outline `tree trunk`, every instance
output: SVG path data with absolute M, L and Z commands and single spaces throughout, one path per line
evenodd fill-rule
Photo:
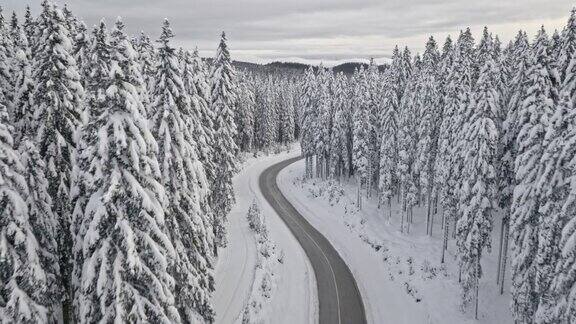
M 505 223 L 505 217 L 502 218 L 502 219 L 500 235 L 499 246 L 498 262 L 497 271 L 497 283 L 501 282 L 500 281 L 500 278 L 502 262 L 503 242 L 504 231 Z
M 479 255 L 477 257 L 475 271 L 475 319 L 478 320 L 478 314 L 479 296 L 479 272 L 480 274 L 479 268 L 480 264 Z
M 401 229 L 400 227 L 401 233 L 404 233 L 404 222 L 406 211 L 406 200 L 404 194 L 402 199 L 401 214 L 402 215 L 401 220 Z
M 445 261 L 445 251 L 447 250 L 448 238 L 449 235 L 448 230 L 449 226 L 448 228 L 447 221 L 448 217 L 446 217 L 444 209 L 442 213 L 443 225 L 443 243 L 442 252 L 441 263 L 444 263 Z
M 426 217 L 427 223 L 427 230 L 426 234 L 430 236 L 432 235 L 432 231 L 431 216 L 431 192 L 432 191 L 428 190 L 427 195 L 427 219 Z
M 388 200 L 388 206 L 389 212 L 388 219 L 390 222 L 392 214 L 391 203 L 391 197 L 389 197 Z
M 410 225 L 412 222 L 413 205 L 412 207 L 411 205 L 408 211 L 407 229 L 407 234 L 411 233 L 410 232 Z
M 362 178 L 358 177 L 357 190 L 357 204 L 359 209 L 362 209 L 362 205 L 361 188 L 361 179 Z
M 509 216 L 506 216 L 503 245 L 502 254 L 502 261 L 500 279 L 500 294 L 502 295 L 504 291 L 504 283 L 506 270 L 507 256 L 509 237 Z

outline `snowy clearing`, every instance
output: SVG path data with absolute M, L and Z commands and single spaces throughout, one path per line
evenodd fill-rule
M 355 277 L 362 295 L 369 323 L 476 323 L 470 310 L 464 313 L 460 309 L 460 289 L 458 285 L 458 271 L 453 252 L 455 247 L 450 245 L 446 268 L 440 264 L 441 241 L 439 237 L 440 229 L 440 219 L 435 219 L 434 237 L 430 238 L 425 235 L 425 226 L 424 208 L 415 210 L 414 222 L 409 235 L 399 233 L 399 207 L 393 204 L 392 221 L 387 220 L 387 208 L 378 209 L 375 199 L 364 200 L 362 211 L 358 211 L 355 202 L 356 186 L 352 183 L 342 185 L 331 185 L 319 179 L 312 179 L 303 184 L 304 161 L 298 161 L 282 171 L 278 178 L 279 187 L 292 204 L 321 232 L 325 235 L 347 263 Z M 483 261 L 485 276 L 481 279 L 479 323 L 513 323 L 509 308 L 510 296 L 507 292 L 502 296 L 497 293 L 495 274 L 497 253 L 494 249 Z M 492 233 L 500 233 L 497 227 Z
M 243 169 L 233 178 L 237 201 L 229 216 L 228 231 L 228 246 L 221 250 L 216 270 L 216 291 L 214 297 L 214 303 L 216 314 L 216 323 L 233 323 L 241 321 L 243 312 L 248 300 L 256 296 L 251 296 L 252 287 L 255 280 L 257 261 L 257 244 L 254 233 L 249 227 L 246 216 L 251 203 L 255 198 L 260 207 L 267 226 L 270 240 L 274 242 L 277 253 L 283 253 L 283 263 L 275 266 L 275 286 L 269 301 L 265 301 L 259 317 L 260 323 L 313 323 L 317 320 L 318 304 L 316 293 L 316 284 L 313 271 L 304 251 L 279 217 L 272 209 L 263 197 L 258 186 L 258 177 L 263 170 L 280 161 L 299 155 L 299 151 L 293 150 L 275 155 L 251 157 L 242 165 Z

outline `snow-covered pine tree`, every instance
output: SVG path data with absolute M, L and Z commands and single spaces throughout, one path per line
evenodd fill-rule
M 461 132 L 465 125 L 466 115 L 471 95 L 472 53 L 473 40 L 469 28 L 465 32 L 461 32 L 457 42 L 453 47 L 451 40 L 447 40 L 444 47 L 443 60 L 443 96 L 441 100 L 443 108 L 439 139 L 438 179 L 442 181 L 442 185 L 438 188 L 443 217 L 443 237 L 442 262 L 444 262 L 449 236 L 450 227 L 453 227 L 452 236 L 456 236 L 456 223 L 458 216 L 459 193 L 461 181 L 460 174 L 463 163 L 463 151 L 466 147 L 464 139 L 466 132 Z
M 453 63 L 454 52 L 452 39 L 449 35 L 443 44 L 441 56 L 439 64 L 438 80 L 439 84 L 439 95 L 440 117 L 438 122 L 437 149 L 435 164 L 436 173 L 434 186 L 435 196 L 435 210 L 442 206 L 441 224 L 443 239 L 443 244 L 441 262 L 444 262 L 445 252 L 448 241 L 448 224 L 450 220 L 446 216 L 446 201 L 445 197 L 451 197 L 450 188 L 447 183 L 449 176 L 449 162 L 451 146 L 451 135 L 450 131 L 451 123 L 454 113 L 453 106 L 445 105 L 448 101 L 447 95 L 450 84 L 450 75 Z
M 306 70 L 302 87 L 302 115 L 300 123 L 301 125 L 301 131 L 300 144 L 302 152 L 306 160 L 305 165 L 306 165 L 305 178 L 312 178 L 313 174 L 313 158 L 315 145 L 314 142 L 314 128 L 316 121 L 316 112 L 315 108 L 316 100 L 315 94 L 316 88 L 316 76 L 312 67 L 311 67 Z
M 540 161 L 544 153 L 545 133 L 554 110 L 554 103 L 557 97 L 557 92 L 553 73 L 549 66 L 548 49 L 549 41 L 546 33 L 542 28 L 538 33 L 527 62 L 527 89 L 518 115 L 520 128 L 517 139 L 517 155 L 515 163 L 516 186 L 514 190 L 511 212 L 510 232 L 512 237 L 512 309 L 515 319 L 521 322 L 532 321 L 544 291 L 540 290 L 540 282 L 537 258 L 539 243 L 539 234 L 542 224 L 548 217 L 542 214 L 539 208 L 544 203 L 539 180 L 541 166 Z
M 206 129 L 203 124 L 203 115 L 205 110 L 207 110 L 207 103 L 200 93 L 196 86 L 196 78 L 199 78 L 195 73 L 195 60 L 192 54 L 188 51 L 181 49 L 179 51 L 179 58 L 181 69 L 182 80 L 187 97 L 190 99 L 190 110 L 186 113 L 190 118 L 186 118 L 186 122 L 190 124 L 188 128 L 191 133 L 192 137 L 196 144 L 195 148 L 197 156 L 204 165 L 205 169 L 209 167 L 210 157 L 210 147 L 208 147 L 212 136 L 206 133 Z
M 435 170 L 435 161 L 437 152 L 438 132 L 438 123 L 440 111 L 439 102 L 439 87 L 437 71 L 440 54 L 438 51 L 436 42 L 431 36 L 427 43 L 423 58 L 418 87 L 419 107 L 414 108 L 419 110 L 418 116 L 419 120 L 417 126 L 418 138 L 418 142 L 416 150 L 415 168 L 419 169 L 422 193 L 425 197 L 427 209 L 426 223 L 427 225 L 427 235 L 432 235 L 433 224 L 432 207 L 432 202 L 434 186 Z
M 290 143 L 294 140 L 294 129 L 295 125 L 294 120 L 294 101 L 291 86 L 285 81 L 281 81 L 279 91 L 279 112 L 279 119 L 280 129 L 278 141 L 282 144 L 286 145 Z
M 206 321 L 213 321 L 214 315 L 210 302 L 211 294 L 214 289 L 211 248 L 212 242 L 211 214 L 202 209 L 206 204 L 208 185 L 203 167 L 197 157 L 192 127 L 200 127 L 189 120 L 198 117 L 191 114 L 191 106 L 189 97 L 182 80 L 182 74 L 174 48 L 170 45 L 170 40 L 174 35 L 167 20 L 165 19 L 159 41 L 156 75 L 152 93 L 154 114 L 151 118 L 152 133 L 158 143 L 158 159 L 161 175 L 161 181 L 166 191 L 168 202 L 166 206 L 165 218 L 170 240 L 175 247 L 176 259 L 169 262 L 169 269 L 175 280 L 175 290 L 174 294 L 181 319 L 185 322 L 196 322 L 199 314 Z
M 77 152 L 75 156 L 75 161 L 72 173 L 72 181 L 71 198 L 73 206 L 71 229 L 73 242 L 73 254 L 75 259 L 72 276 L 72 284 L 76 295 L 80 294 L 82 288 L 81 284 L 83 264 L 83 235 L 87 229 L 81 229 L 82 224 L 86 224 L 84 218 L 85 208 L 89 198 L 89 190 L 93 190 L 92 186 L 94 181 L 93 172 L 98 168 L 90 165 L 97 149 L 93 144 L 99 130 L 100 124 L 93 122 L 89 122 L 82 125 L 79 131 L 78 142 L 76 146 Z M 88 56 L 84 70 L 86 79 L 84 80 L 85 88 L 84 104 L 87 108 L 86 112 L 87 120 L 90 121 L 103 114 L 108 107 L 106 99 L 106 89 L 110 79 L 111 50 L 106 26 L 102 20 L 92 31 L 92 36 L 86 52 Z M 74 300 L 77 313 L 80 306 L 76 304 L 81 299 L 77 298 Z
M 554 136 L 556 143 L 560 145 L 558 164 L 563 167 L 556 170 L 556 189 L 554 193 L 558 193 L 557 199 L 564 204 L 551 221 L 561 229 L 561 236 L 558 247 L 559 261 L 556 267 L 552 284 L 553 296 L 552 304 L 556 307 L 546 322 L 574 322 L 576 318 L 576 300 L 573 295 L 576 279 L 575 273 L 576 265 L 574 256 L 576 249 L 575 245 L 576 225 L 575 217 L 576 203 L 576 193 L 574 164 L 576 153 L 574 142 L 576 135 L 576 56 L 571 46 L 563 46 L 559 54 L 560 62 L 568 62 L 566 71 L 562 71 L 563 81 L 560 92 L 560 98 L 557 110 L 552 121 L 560 133 Z M 565 33 L 576 33 L 575 14 L 573 10 Z
M 319 80 L 317 98 L 317 120 L 315 132 L 315 150 L 317 162 L 317 173 L 322 179 L 326 179 L 327 173 L 327 166 L 329 154 L 329 144 L 331 135 L 330 133 L 332 126 L 332 104 L 330 95 L 330 86 L 332 82 L 332 73 L 321 67 L 319 74 Z M 370 106 L 366 104 L 366 110 L 367 118 L 369 118 Z M 369 136 L 366 139 L 366 144 L 369 145 Z M 365 85 L 364 90 L 368 90 L 367 84 Z M 366 174 L 366 181 L 370 174 Z M 366 158 L 370 158 L 368 154 Z M 369 127 L 369 124 L 364 125 Z
M 453 76 L 450 78 L 454 88 L 449 91 L 448 95 L 453 97 L 449 98 L 448 104 L 454 105 L 454 113 L 453 120 L 451 124 L 451 133 L 453 137 L 450 158 L 450 172 L 449 185 L 453 187 L 452 206 L 458 209 L 459 192 L 462 179 L 461 173 L 464 166 L 464 155 L 468 146 L 467 142 L 468 138 L 467 121 L 471 120 L 472 112 L 470 103 L 472 92 L 472 86 L 473 82 L 471 78 L 473 69 L 473 52 L 474 40 L 469 28 L 460 34 L 455 50 Z M 455 238 L 456 232 L 455 227 L 459 213 L 456 213 L 447 215 L 453 222 L 454 229 L 453 234 Z
M 19 29 L 18 40 L 18 46 L 16 50 L 15 61 L 17 68 L 16 81 L 14 85 L 15 90 L 14 103 L 14 110 L 13 123 L 15 130 L 14 140 L 16 145 L 19 145 L 21 139 L 25 134 L 32 136 L 31 128 L 33 127 L 33 96 L 34 86 L 32 78 L 31 54 L 26 35 L 22 29 Z
M 80 24 L 81 24 L 77 17 L 76 17 L 68 7 L 69 6 L 65 3 L 63 7 L 62 12 L 67 32 L 68 30 L 68 36 L 72 42 L 72 46 L 75 47 L 75 40 L 77 39 L 80 28 Z
M 552 287 L 552 282 L 558 275 L 558 266 L 562 261 L 561 242 L 563 228 L 572 215 L 566 213 L 565 204 L 570 194 L 570 183 L 565 181 L 571 179 L 571 168 L 565 166 L 570 165 L 575 153 L 570 140 L 574 125 L 570 111 L 574 109 L 573 98 L 576 87 L 574 73 L 575 68 L 568 63 L 566 72 L 558 73 L 558 56 L 562 56 L 562 61 L 574 61 L 574 48 L 560 46 L 554 54 L 554 47 L 549 47 L 547 51 L 542 51 L 537 58 L 538 62 L 548 75 L 551 89 L 548 94 L 552 111 L 543 141 L 544 152 L 540 162 L 538 180 L 541 196 L 539 210 L 538 249 L 536 255 L 536 260 L 538 272 L 536 286 L 540 297 L 535 316 L 535 323 L 557 323 L 560 319 L 557 309 L 559 301 Z M 565 33 L 576 33 L 576 30 L 569 31 L 570 28 L 575 29 L 576 25 L 565 29 Z M 562 84 L 560 75 L 568 76 Z M 574 24 L 572 16 L 567 25 Z
M 199 111 L 201 124 L 205 138 L 205 145 L 199 148 L 199 158 L 203 165 L 210 185 L 214 182 L 215 171 L 213 142 L 214 144 L 214 113 L 210 107 L 211 100 L 210 87 L 206 65 L 200 57 L 197 48 L 192 53 L 191 59 L 194 88 L 190 88 L 191 104 Z M 185 79 L 185 86 L 187 84 Z
M 72 52 L 76 62 L 78 70 L 81 76 L 81 82 L 84 87 L 86 78 L 87 80 L 86 71 L 86 66 L 91 62 L 87 62 L 87 57 L 91 54 L 87 52 L 90 41 L 88 33 L 86 26 L 83 22 L 78 22 L 78 28 Z
M 509 51 L 505 60 L 505 68 L 507 68 L 512 72 L 507 87 L 507 95 L 503 102 L 506 107 L 504 119 L 502 124 L 501 145 L 501 154 L 499 168 L 499 206 L 504 212 L 501 230 L 499 267 L 497 277 L 500 283 L 500 290 L 503 294 L 505 269 L 507 262 L 508 245 L 510 233 L 510 215 L 513 198 L 513 192 L 516 184 L 515 173 L 515 163 L 517 152 L 517 137 L 520 130 L 521 124 L 519 124 L 518 114 L 527 88 L 526 84 L 527 76 L 527 60 L 530 50 L 527 37 L 525 33 L 519 32 Z
M 572 59 L 576 54 L 576 7 L 572 11 L 566 26 L 562 33 L 559 43 L 557 57 L 559 74 L 560 72 L 561 81 L 564 81 L 570 74 L 570 66 Z
M 409 231 L 412 220 L 412 209 L 419 199 L 418 192 L 418 170 L 414 169 L 415 152 L 418 141 L 417 132 L 412 131 L 416 128 L 416 121 L 419 120 L 417 110 L 419 97 L 418 96 L 418 81 L 420 73 L 420 59 L 418 54 L 414 58 L 413 69 L 406 85 L 400 106 L 398 140 L 398 166 L 397 168 L 400 190 L 402 209 L 401 231 Z
M 274 84 L 273 76 L 268 76 L 264 82 L 262 92 L 260 97 L 259 116 L 260 121 L 258 125 L 258 132 L 260 139 L 260 145 L 267 153 L 276 141 L 277 135 L 276 129 L 277 115 L 277 93 Z
M 347 115 L 348 105 L 345 89 L 347 85 L 345 77 L 343 73 L 339 73 L 336 77 L 334 84 L 334 96 L 333 100 L 334 114 L 334 121 L 332 126 L 330 144 L 330 174 L 331 178 L 338 178 L 344 175 L 349 175 L 348 153 Z
M 246 152 L 250 151 L 253 147 L 254 137 L 255 102 L 252 80 L 249 80 L 246 75 L 242 75 L 239 82 L 238 101 L 238 107 L 236 115 L 236 120 L 238 132 L 236 142 L 240 150 Z
M 494 41 L 486 26 L 484 26 L 482 37 L 474 52 L 473 59 L 473 74 L 472 78 L 474 83 L 478 80 L 480 72 L 483 68 L 485 63 L 490 59 L 496 59 L 495 55 L 494 46 Z
M 144 108 L 135 84 L 130 83 L 139 78 L 135 52 L 123 32 L 123 24 L 119 21 L 113 33 L 109 76 L 99 79 L 102 106 L 90 107 L 90 120 L 82 130 L 78 163 L 83 199 L 86 203 L 82 216 L 74 219 L 78 230 L 75 250 L 75 261 L 80 275 L 75 298 L 75 310 L 76 320 L 81 323 L 96 322 L 181 322 L 174 304 L 174 280 L 168 267 L 177 255 L 167 233 L 165 218 L 166 192 L 159 180 L 161 176 L 157 155 L 158 145 L 148 128 L 148 123 L 143 114 Z
M 13 94 L 13 89 L 11 69 L 12 42 L 10 39 L 9 29 L 3 16 L 1 6 L 0 9 L 0 89 L 2 102 L 0 104 L 4 105 L 7 110 L 9 120 L 13 119 L 11 108 L 12 104 L 11 98 Z
M 362 208 L 361 190 L 367 184 L 369 157 L 369 129 L 370 117 L 369 104 L 366 99 L 366 95 L 367 87 L 365 77 L 365 72 L 362 67 L 359 71 L 356 71 L 352 81 L 354 89 L 353 104 L 355 108 L 353 119 L 353 165 L 357 180 L 358 191 L 357 196 L 357 202 L 358 208 Z
M 25 11 L 23 24 L 22 22 L 22 28 L 28 40 L 30 47 L 32 44 L 31 42 L 34 35 L 35 23 L 31 13 L 31 10 L 29 5 L 27 5 Z
M 226 245 L 226 235 L 224 226 L 229 212 L 235 201 L 235 197 L 232 185 L 232 177 L 236 171 L 236 157 L 238 149 L 234 141 L 237 132 L 234 120 L 234 115 L 237 92 L 236 73 L 232 65 L 225 34 L 222 33 L 221 38 L 213 64 L 210 76 L 211 86 L 211 108 L 214 114 L 214 140 L 213 144 L 214 150 L 213 160 L 215 166 L 211 197 L 210 196 L 211 205 L 214 215 L 213 227 L 215 243 L 214 248 L 215 254 L 217 254 L 217 247 Z
M 144 84 L 149 93 L 154 90 L 152 89 L 153 79 L 155 75 L 156 59 L 156 50 L 150 40 L 149 36 L 142 32 L 141 32 L 138 38 L 137 44 L 134 49 L 138 52 L 138 61 L 141 67 L 141 73 Z
M 369 104 L 369 160 L 369 165 L 367 189 L 367 193 L 368 197 L 372 197 L 374 187 L 378 188 L 379 169 L 380 157 L 381 133 L 380 117 L 382 109 L 382 105 L 383 91 L 381 74 L 379 73 L 379 69 L 373 58 L 371 58 L 365 75 L 367 84 L 367 96 Z
M 494 121 L 496 114 L 499 110 L 499 103 L 498 92 L 494 83 L 499 74 L 496 64 L 492 58 L 487 58 L 476 85 L 476 90 L 470 103 L 473 113 L 468 123 L 468 144 L 464 158 L 464 167 L 462 173 L 461 204 L 459 212 L 461 215 L 457 224 L 457 236 L 458 256 L 461 278 L 460 282 L 463 294 L 463 306 L 468 305 L 470 301 L 474 299 L 475 309 L 475 318 L 478 320 L 479 281 L 482 276 L 481 258 L 484 250 L 490 251 L 491 247 L 492 215 L 497 203 L 495 198 L 496 178 L 495 160 L 498 142 L 498 137 L 496 125 Z
M 41 164 L 35 166 L 32 160 L 39 156 L 33 151 L 27 151 L 32 148 L 26 144 L 22 146 L 24 155 L 20 156 L 13 146 L 14 144 L 12 136 L 13 130 L 9 123 L 7 111 L 4 100 L 0 100 L 0 170 L 0 199 L 2 206 L 0 214 L 0 318 L 7 323 L 44 323 L 57 321 L 57 314 L 60 304 L 57 279 L 58 273 L 58 260 L 55 254 L 54 229 L 45 199 L 46 181 L 41 177 L 42 169 L 36 173 L 35 167 L 41 167 Z M 28 190 L 32 185 L 32 191 Z
M 384 90 L 380 126 L 381 141 L 380 148 L 379 186 L 381 203 L 386 202 L 388 207 L 388 219 L 392 214 L 391 203 L 393 195 L 398 193 L 398 182 L 396 169 L 398 164 L 398 113 L 402 95 L 401 72 L 401 55 L 397 46 L 396 46 L 393 53 L 391 67 L 384 73 L 384 78 L 385 86 Z
M 32 128 L 35 132 L 40 155 L 44 157 L 47 178 L 49 185 L 48 191 L 52 199 L 52 209 L 59 221 L 57 232 L 60 262 L 61 280 L 61 285 L 64 289 L 63 300 L 63 311 L 64 321 L 68 322 L 71 318 L 71 307 L 72 293 L 70 285 L 73 258 L 71 254 L 72 242 L 70 234 L 71 209 L 69 189 L 73 155 L 75 150 L 76 130 L 82 122 L 82 104 L 83 88 L 79 81 L 80 77 L 73 57 L 71 53 L 72 47 L 62 12 L 57 8 L 50 5 L 44 5 L 41 17 L 41 23 L 37 26 L 42 29 L 37 32 L 39 36 L 34 56 L 33 75 L 34 90 L 33 99 L 35 110 Z

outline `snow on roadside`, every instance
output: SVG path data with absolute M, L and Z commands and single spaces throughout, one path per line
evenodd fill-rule
M 262 214 L 266 216 L 268 235 L 271 241 L 274 241 L 277 251 L 283 251 L 283 263 L 274 269 L 275 285 L 273 292 L 266 300 L 257 319 L 252 318 L 250 323 L 313 323 L 317 321 L 318 305 L 316 293 L 316 284 L 313 270 L 302 248 L 280 218 L 266 201 L 260 192 L 258 183 L 259 175 L 268 167 L 283 160 L 299 155 L 299 151 L 293 149 L 288 152 L 247 158 L 240 171 L 233 180 L 237 201 L 229 216 L 228 231 L 228 246 L 220 251 L 215 275 L 216 289 L 214 296 L 214 305 L 216 313 L 216 323 L 232 323 L 241 322 L 245 308 L 252 296 L 252 289 L 255 282 L 261 281 L 256 270 L 259 260 L 258 244 L 255 233 L 250 230 L 246 216 L 251 203 L 255 200 L 261 208 Z
M 399 206 L 392 205 L 392 219 L 388 220 L 388 210 L 384 208 L 378 209 L 376 199 L 363 201 L 363 210 L 358 210 L 355 204 L 356 188 L 353 184 L 328 183 L 316 178 L 304 182 L 300 179 L 304 173 L 304 161 L 298 161 L 280 172 L 278 179 L 279 188 L 300 213 L 327 238 L 340 254 L 352 271 L 362 295 L 368 323 L 477 323 L 470 312 L 462 312 L 460 308 L 460 291 L 458 283 L 458 271 L 454 257 L 455 246 L 450 244 L 446 266 L 440 263 L 441 247 L 439 219 L 436 220 L 435 235 L 431 238 L 425 235 L 425 220 L 423 208 L 414 212 L 414 221 L 409 234 L 400 233 L 400 219 Z M 510 296 L 506 293 L 502 296 L 497 292 L 495 274 L 496 247 L 492 253 L 487 255 L 483 263 L 485 277 L 481 281 L 479 323 L 513 323 L 509 307 Z M 497 227 L 493 233 L 500 233 Z
M 247 219 L 250 227 L 256 237 L 258 255 L 258 259 L 255 272 L 255 278 L 253 282 L 250 297 L 244 309 L 242 317 L 241 323 L 245 324 L 252 323 L 265 323 L 266 318 L 270 319 L 270 315 L 266 314 L 266 307 L 270 299 L 275 293 L 277 289 L 277 266 L 283 263 L 284 258 L 282 250 L 277 250 L 276 246 L 269 236 L 265 218 L 260 211 L 258 203 L 255 200 L 248 211 Z

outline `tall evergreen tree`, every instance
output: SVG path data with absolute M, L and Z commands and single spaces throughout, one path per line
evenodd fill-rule
M 361 70 L 356 72 L 353 80 L 354 92 L 354 104 L 356 108 L 354 112 L 353 123 L 353 164 L 357 180 L 358 191 L 357 198 L 357 206 L 362 209 L 361 189 L 366 185 L 368 176 L 369 154 L 369 128 L 370 130 L 369 110 L 370 106 L 366 99 L 366 94 L 367 86 L 365 82 L 365 72 L 362 67 Z
M 75 241 L 77 254 L 75 258 L 79 273 L 79 286 L 75 297 L 76 318 L 80 323 L 95 322 L 145 322 L 149 321 L 162 323 L 179 322 L 180 318 L 174 304 L 174 279 L 168 270 L 177 255 L 167 233 L 165 209 L 167 200 L 166 193 L 159 180 L 161 176 L 157 155 L 158 146 L 148 128 L 148 124 L 143 114 L 144 108 L 135 84 L 130 83 L 139 77 L 134 49 L 124 35 L 122 22 L 118 22 L 113 33 L 109 76 L 99 80 L 104 95 L 102 108 L 92 106 L 89 123 L 82 130 L 83 140 L 79 163 L 83 193 L 86 204 L 82 216 L 77 219 L 80 239 Z
M 457 226 L 457 244 L 463 294 L 463 304 L 467 305 L 473 298 L 475 302 L 475 318 L 478 320 L 479 281 L 482 276 L 481 258 L 484 250 L 490 250 L 491 246 L 492 215 L 496 205 L 495 197 L 496 179 L 495 157 L 497 150 L 497 141 L 498 137 L 496 125 L 494 121 L 496 113 L 500 108 L 497 89 L 494 84 L 499 72 L 494 61 L 489 57 L 481 70 L 474 95 L 471 102 L 473 114 L 468 122 L 468 146 L 465 155 L 461 196 L 461 214 Z
M 537 256 L 539 244 L 539 232 L 541 222 L 548 217 L 538 210 L 542 204 L 542 189 L 539 184 L 540 168 L 539 162 L 544 153 L 544 140 L 546 129 L 549 125 L 549 121 L 554 111 L 554 102 L 557 97 L 557 92 L 553 72 L 550 68 L 548 54 L 548 36 L 542 28 L 539 32 L 527 62 L 528 87 L 520 110 L 518 114 L 520 128 L 517 139 L 517 155 L 515 164 L 516 186 L 514 191 L 511 215 L 510 231 L 512 236 L 512 310 L 516 319 L 520 321 L 531 321 L 534 317 L 540 299 L 544 291 L 540 289 L 541 280 L 538 276 L 538 267 Z
M 420 169 L 420 181 L 422 188 L 422 194 L 426 196 L 427 214 L 427 234 L 432 235 L 432 202 L 435 172 L 435 163 L 437 151 L 437 145 L 438 123 L 440 111 L 439 104 L 439 87 L 437 71 L 440 54 L 438 51 L 436 41 L 430 36 L 423 57 L 422 68 L 420 72 L 419 83 L 418 87 L 420 100 L 417 102 L 421 105 L 415 108 L 419 110 L 420 121 L 417 126 L 418 140 L 416 155 L 415 168 Z
M 558 154 L 557 161 L 552 178 L 550 196 L 556 198 L 554 202 L 562 205 L 556 209 L 549 221 L 560 229 L 559 238 L 549 244 L 559 243 L 556 250 L 558 259 L 551 287 L 553 291 L 552 301 L 544 305 L 554 307 L 552 312 L 546 312 L 547 317 L 536 318 L 543 322 L 572 322 L 576 320 L 576 301 L 574 293 L 576 279 L 575 272 L 576 266 L 574 255 L 576 248 L 574 244 L 575 232 L 575 199 L 576 195 L 574 163 L 576 155 L 576 151 L 573 145 L 576 133 L 576 55 L 570 51 L 573 47 L 563 46 L 560 52 L 561 62 L 567 60 L 570 56 L 570 61 L 566 66 L 567 70 L 562 71 L 563 81 L 561 87 L 558 107 L 552 121 L 554 127 L 549 129 L 547 136 L 552 140 L 549 150 L 555 147 L 554 153 Z M 576 32 L 575 15 L 574 10 L 564 35 Z M 550 131 L 555 128 L 556 132 Z
M 255 100 L 254 93 L 252 89 L 251 81 L 244 76 L 241 79 L 239 83 L 238 99 L 236 117 L 236 121 L 238 132 L 236 142 L 240 150 L 247 152 L 253 148 L 254 136 Z
M 158 157 L 161 175 L 161 182 L 167 192 L 166 221 L 170 239 L 175 248 L 176 258 L 170 266 L 175 282 L 176 305 L 184 322 L 198 322 L 197 312 L 206 320 L 213 320 L 214 314 L 210 303 L 211 293 L 214 289 L 211 252 L 212 234 L 210 214 L 205 214 L 201 207 L 206 204 L 208 185 L 204 170 L 196 154 L 196 143 L 193 138 L 191 127 L 200 127 L 191 123 L 190 119 L 198 117 L 190 114 L 191 109 L 190 98 L 185 88 L 175 50 L 170 44 L 170 39 L 174 36 L 167 19 L 165 20 L 159 40 L 157 73 L 155 79 L 153 98 L 154 114 L 151 121 L 153 134 L 158 143 Z
M 13 123 L 16 131 L 15 138 L 15 143 L 19 144 L 22 137 L 26 134 L 32 136 L 31 130 L 33 125 L 34 114 L 33 107 L 33 96 L 34 86 L 32 78 L 31 53 L 26 35 L 23 30 L 19 29 L 18 42 L 18 46 L 16 50 L 16 62 L 13 62 L 17 65 L 16 74 L 16 81 L 14 85 L 15 92 L 14 101 L 14 110 Z
M 383 108 L 380 123 L 381 128 L 380 163 L 379 187 L 381 196 L 381 202 L 386 201 L 389 209 L 388 217 L 390 218 L 392 213 L 391 204 L 392 197 L 397 191 L 398 182 L 396 169 L 398 164 L 398 115 L 401 98 L 402 85 L 401 74 L 401 55 L 397 47 L 395 47 L 392 58 L 391 67 L 385 72 L 385 88 L 383 98 Z
M 0 171 L 0 199 L 1 205 L 0 216 L 0 318 L 7 323 L 38 323 L 55 322 L 59 304 L 56 279 L 58 267 L 53 248 L 55 248 L 53 228 L 49 226 L 50 217 L 42 204 L 43 197 L 36 196 L 46 188 L 42 188 L 45 183 L 33 183 L 37 178 L 29 158 L 34 153 L 25 150 L 23 158 L 25 165 L 21 162 L 21 158 L 13 146 L 14 142 L 12 137 L 13 129 L 9 124 L 6 106 L 0 100 Z M 33 192 L 29 191 L 29 185 L 33 186 Z
M 211 204 L 214 214 L 213 226 L 215 242 L 214 248 L 216 252 L 217 246 L 226 246 L 225 230 L 224 226 L 229 212 L 235 201 L 235 197 L 232 185 L 232 177 L 237 168 L 235 160 L 238 148 L 233 140 L 237 132 L 234 120 L 234 113 L 237 94 L 236 72 L 231 64 L 230 54 L 228 50 L 226 36 L 223 32 L 213 65 L 210 77 L 211 83 L 211 106 L 215 116 L 214 123 L 214 154 L 213 159 L 215 167 L 214 174 L 214 181 L 212 185 Z
M 72 242 L 69 229 L 71 220 L 70 195 L 69 191 L 73 157 L 75 149 L 76 130 L 82 122 L 82 101 L 83 91 L 75 61 L 71 53 L 72 49 L 68 31 L 62 12 L 57 8 L 47 5 L 43 7 L 41 17 L 42 24 L 37 27 L 44 28 L 38 31 L 39 37 L 34 57 L 33 78 L 35 87 L 33 95 L 33 100 L 35 108 L 33 129 L 36 133 L 36 139 L 40 153 L 44 158 L 49 186 L 48 191 L 52 199 L 52 209 L 59 220 L 59 226 L 57 232 L 60 261 L 60 268 L 62 279 L 61 284 L 65 292 L 63 296 L 63 312 L 65 321 L 70 320 L 72 294 L 70 284 L 73 258 L 71 254 Z

